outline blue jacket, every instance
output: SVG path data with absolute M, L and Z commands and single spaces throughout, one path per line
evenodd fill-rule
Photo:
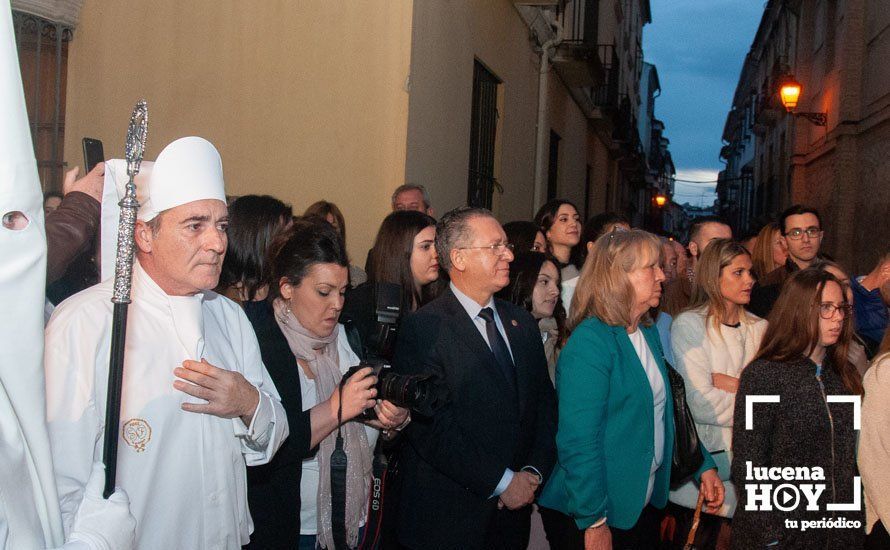
M 859 281 L 860 277 L 853 277 L 850 282 L 854 297 L 853 301 L 854 311 L 854 324 L 856 332 L 863 338 L 870 340 L 869 344 L 875 347 L 880 343 L 888 324 L 888 306 L 884 303 L 879 288 L 870 291 L 866 290 Z
M 556 373 L 559 413 L 557 440 L 558 462 L 539 499 L 539 504 L 573 517 L 579 529 L 584 529 L 606 516 L 608 525 L 621 529 L 635 526 L 644 507 L 654 449 L 653 398 L 649 381 L 624 327 L 608 325 L 591 316 L 576 328 L 560 355 Z M 640 327 L 662 373 L 666 392 L 663 461 L 657 472 L 650 504 L 663 509 L 668 498 L 674 437 L 673 405 L 668 377 L 656 327 Z M 712 457 L 702 448 L 705 460 L 695 477 L 715 466 Z

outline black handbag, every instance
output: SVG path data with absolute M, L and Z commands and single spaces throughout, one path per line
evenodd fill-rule
M 670 382 L 673 401 L 675 436 L 671 468 L 671 487 L 676 487 L 686 482 L 697 472 L 704 462 L 701 448 L 701 444 L 693 418 L 687 404 L 684 379 L 665 359 L 665 364 Z

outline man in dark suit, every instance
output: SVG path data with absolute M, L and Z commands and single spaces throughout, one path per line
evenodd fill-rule
M 405 431 L 407 442 L 402 455 L 403 489 L 399 508 L 398 543 L 410 549 L 527 548 L 529 534 L 531 506 L 536 491 L 549 474 L 555 461 L 556 401 L 548 375 L 540 330 L 529 312 L 492 296 L 508 284 L 512 250 L 498 221 L 486 209 L 460 208 L 446 214 L 437 225 L 436 245 L 441 266 L 450 274 L 451 284 L 444 294 L 402 321 L 393 364 L 398 373 L 431 376 L 448 391 L 448 403 L 431 418 L 416 417 Z

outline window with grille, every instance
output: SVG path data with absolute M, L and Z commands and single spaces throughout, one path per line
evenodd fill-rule
M 37 16 L 13 10 L 13 24 L 31 133 L 41 184 L 44 190 L 61 190 L 63 161 L 65 104 L 68 46 L 73 34 L 73 29 L 65 24 L 53 22 Z
M 474 64 L 468 182 L 468 195 L 467 202 L 468 206 L 491 208 L 494 188 L 501 188 L 494 176 L 495 151 L 498 111 L 497 107 L 499 79 L 480 62 L 476 60 Z

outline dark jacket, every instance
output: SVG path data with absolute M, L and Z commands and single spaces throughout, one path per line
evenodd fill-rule
M 302 412 L 302 396 L 298 368 L 295 358 L 274 317 L 271 302 L 244 302 L 245 313 L 253 326 L 259 343 L 262 359 L 279 393 L 289 424 L 290 434 L 268 464 L 247 468 L 248 486 L 248 502 L 254 528 L 248 548 L 265 549 L 290 549 L 298 547 L 300 529 L 300 487 L 303 459 L 313 455 L 316 449 L 310 449 L 311 431 L 309 411 Z
M 495 299 L 495 306 L 502 321 L 514 357 L 517 389 L 515 393 L 497 365 L 493 354 L 469 316 L 450 290 L 403 320 L 394 359 L 394 367 L 398 373 L 430 375 L 448 391 L 448 402 L 431 418 L 415 416 L 405 431 L 407 441 L 402 458 L 404 485 L 399 510 L 398 538 L 401 544 L 414 549 L 477 549 L 486 546 L 485 538 L 496 515 L 498 498 L 490 498 L 507 468 L 518 471 L 525 466 L 534 466 L 547 480 L 555 461 L 555 431 L 556 415 L 555 392 L 549 380 L 541 337 L 536 323 L 528 312 L 506 301 Z
M 789 257 L 786 261 L 785 265 L 779 267 L 762 277 L 757 281 L 752 289 L 751 299 L 747 308 L 749 311 L 762 318 L 766 319 L 769 314 L 779 295 L 786 279 L 792 274 L 800 269 L 794 261 Z
M 868 291 L 861 284 L 858 279 L 854 277 L 849 281 L 853 292 L 854 320 L 856 333 L 864 340 L 870 357 L 875 354 L 890 320 L 890 313 L 887 306 L 884 302 L 879 288 Z
M 46 216 L 47 262 L 47 284 L 51 284 L 63 276 L 73 260 L 82 254 L 88 251 L 98 232 L 100 211 L 100 203 L 92 197 L 82 192 L 70 192 L 65 196 L 57 209 Z
M 70 192 L 65 196 L 57 209 L 46 216 L 47 258 L 47 270 L 46 291 L 47 299 L 54 304 L 58 304 L 72 295 L 99 282 L 99 270 L 96 262 L 100 209 L 100 203 L 92 197 L 82 192 Z
M 825 396 L 850 394 L 832 367 L 826 362 L 820 383 L 816 376 L 816 366 L 811 360 L 802 358 L 796 361 L 780 363 L 758 360 L 751 363 L 742 373 L 734 410 L 732 479 L 739 493 L 740 501 L 733 520 L 732 548 L 746 550 L 763 547 L 778 540 L 777 548 L 824 549 L 853 549 L 862 547 L 863 529 L 812 528 L 805 530 L 786 527 L 786 520 L 803 521 L 844 518 L 850 521 L 864 521 L 862 511 L 827 511 L 827 503 L 852 503 L 856 469 L 853 406 L 849 403 L 828 403 Z M 806 511 L 806 499 L 801 492 L 799 507 L 790 510 L 750 511 L 745 509 L 748 502 L 747 485 L 765 484 L 777 485 L 825 484 L 825 489 L 818 499 L 818 511 Z M 822 467 L 826 481 L 772 480 L 748 479 L 747 462 L 751 462 L 752 469 L 760 467 Z M 758 403 L 753 405 L 753 429 L 745 430 L 746 397 L 755 395 L 779 395 L 780 403 Z

